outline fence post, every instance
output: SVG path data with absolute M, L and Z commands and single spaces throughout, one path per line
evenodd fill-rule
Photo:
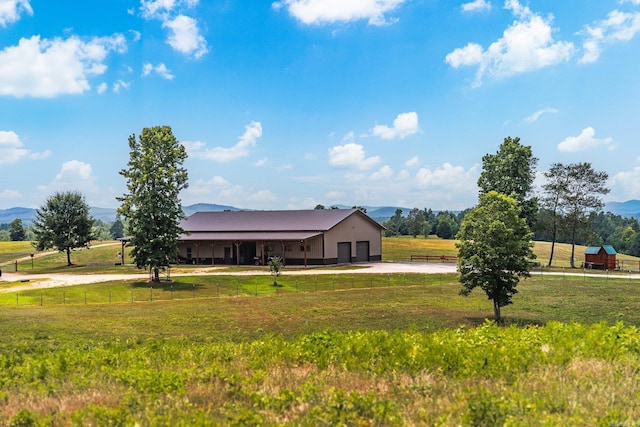
M 150 302 L 154 301 L 153 300 L 153 285 L 151 285 L 150 288 Z
M 41 290 L 40 297 L 40 306 L 44 305 L 43 304 L 43 293 Z
M 195 300 L 195 282 L 193 285 L 192 295 L 193 293 L 193 297 Z
M 171 283 L 170 288 L 170 300 L 173 300 L 173 286 Z

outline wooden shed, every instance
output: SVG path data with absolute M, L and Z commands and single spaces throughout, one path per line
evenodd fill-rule
M 596 246 L 588 247 L 585 251 L 585 258 L 584 267 L 589 268 L 607 270 L 614 270 L 618 268 L 616 257 L 617 253 L 612 245 L 605 245 L 603 246 Z

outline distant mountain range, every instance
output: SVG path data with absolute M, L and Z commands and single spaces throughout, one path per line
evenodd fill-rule
M 632 217 L 640 219 L 640 200 L 631 200 L 624 202 L 610 202 L 606 204 L 604 210 L 625 217 Z
M 631 200 L 624 202 L 611 202 L 606 204 L 604 210 L 625 217 L 632 217 L 640 219 L 640 200 Z M 0 224 L 9 223 L 18 218 L 22 220 L 25 225 L 30 225 L 35 217 L 35 209 L 18 207 L 0 210 Z M 397 209 L 402 209 L 404 217 L 412 210 L 405 207 L 385 206 L 379 207 L 365 206 L 368 215 L 375 220 L 379 222 L 384 222 L 394 215 Z M 240 211 L 244 209 L 231 206 L 205 203 L 199 203 L 182 207 L 186 216 L 189 216 L 196 212 Z M 110 208 L 90 207 L 90 214 L 96 219 L 108 223 L 114 221 L 116 217 L 116 209 Z M 338 205 L 339 208 L 349 208 L 352 206 Z

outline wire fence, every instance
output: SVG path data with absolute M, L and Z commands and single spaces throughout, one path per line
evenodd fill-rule
M 288 294 L 322 292 L 399 287 L 422 286 L 433 284 L 457 283 L 457 275 L 453 273 L 439 274 L 357 274 L 351 275 L 343 274 L 308 276 L 303 278 L 289 277 L 281 277 L 277 279 L 277 286 L 273 284 L 273 279 L 267 276 L 241 276 L 214 281 L 210 279 L 203 283 L 186 283 L 179 278 L 174 281 L 157 283 L 145 282 L 136 282 L 129 285 L 108 285 L 68 286 L 53 288 L 25 290 L 10 294 L 4 294 L 0 300 L 0 305 L 29 306 L 108 304 L 134 303 L 211 298 L 230 298 L 268 296 L 284 296 Z
M 121 284 L 97 284 L 26 290 L 0 295 L 0 306 L 35 306 L 140 303 L 145 302 L 182 300 L 204 298 L 232 298 L 266 296 L 284 296 L 288 294 L 339 291 L 350 290 L 418 286 L 453 283 L 458 285 L 458 273 L 442 273 L 430 274 L 408 273 L 372 274 L 360 274 L 342 274 L 299 276 L 290 275 L 277 278 L 277 286 L 273 282 L 273 278 L 268 276 L 222 276 L 215 278 L 208 276 L 184 278 L 180 277 L 159 283 L 140 281 Z M 543 266 L 538 266 L 530 272 L 532 278 L 553 280 L 562 279 L 607 281 L 614 280 L 627 280 L 631 282 L 640 282 L 638 271 L 612 271 L 602 270 L 562 268 L 549 269 Z

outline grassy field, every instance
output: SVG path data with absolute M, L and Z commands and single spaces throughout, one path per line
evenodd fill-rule
M 0 295 L 0 426 L 172 425 L 392 425 L 486 426 L 505 425 L 579 425 L 612 426 L 635 425 L 640 417 L 640 281 L 629 276 L 556 276 L 536 274 L 520 283 L 513 305 L 504 308 L 505 326 L 498 327 L 484 320 L 493 313 L 491 304 L 480 291 L 461 298 L 456 275 L 371 274 L 287 275 L 286 271 L 275 288 L 269 276 L 189 276 L 153 288 L 147 281 L 120 281 Z M 428 239 L 384 239 L 385 259 L 404 260 L 409 254 L 456 254 L 452 242 Z M 96 272 L 86 264 L 113 258 L 115 246 L 96 247 L 74 253 L 74 272 Z M 35 272 L 68 271 L 58 254 L 34 259 Z M 119 272 L 132 267 L 97 268 Z M 30 270 L 30 262 L 19 269 Z

